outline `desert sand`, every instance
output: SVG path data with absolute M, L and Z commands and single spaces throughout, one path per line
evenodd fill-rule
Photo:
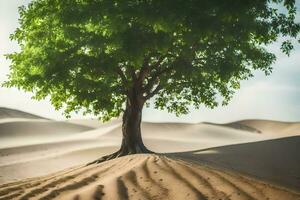
M 200 123 L 195 124 L 179 123 L 159 123 L 143 122 L 142 127 L 144 141 L 147 147 L 159 154 L 145 154 L 126 156 L 103 163 L 86 166 L 87 163 L 118 149 L 121 141 L 121 121 L 116 119 L 104 124 L 92 119 L 62 121 L 54 121 L 14 110 L 12 115 L 7 108 L 2 112 L 0 108 L 0 199 L 275 199 L 286 200 L 300 199 L 300 159 L 299 155 L 300 139 L 300 123 L 282 122 L 262 120 L 248 120 L 233 122 L 226 124 Z
M 165 156 L 140 154 L 123 157 L 103 163 L 69 169 L 52 175 L 32 179 L 9 184 L 5 184 L 0 187 L 0 193 L 3 199 L 10 199 L 14 198 L 23 199 L 60 199 L 64 200 L 73 199 L 132 199 L 136 200 L 141 199 L 242 199 L 296 199 L 300 198 L 299 194 L 277 187 L 240 175 L 216 170 L 206 166 L 192 164 L 176 159 L 171 159 Z

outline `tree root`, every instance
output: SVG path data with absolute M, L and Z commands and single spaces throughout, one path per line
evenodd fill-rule
M 87 164 L 87 166 L 89 165 L 102 163 L 103 162 L 117 158 L 124 156 L 136 154 L 147 154 L 156 153 L 154 152 L 149 150 L 145 148 L 145 149 L 138 151 L 132 152 L 124 151 L 121 149 L 116 152 L 113 153 L 102 157 Z

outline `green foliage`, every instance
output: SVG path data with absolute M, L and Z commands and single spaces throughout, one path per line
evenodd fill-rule
M 66 114 L 84 108 L 87 113 L 92 113 L 106 120 L 120 115 L 126 100 L 133 88 L 140 92 L 140 97 L 146 100 L 154 96 L 155 107 L 179 114 L 188 113 L 188 106 L 192 105 L 198 108 L 202 104 L 212 108 L 216 106 L 218 94 L 223 97 L 223 105 L 229 101 L 235 90 L 239 88 L 239 82 L 252 76 L 253 70 L 262 70 L 267 74 L 271 73 L 271 65 L 275 60 L 275 56 L 262 47 L 274 42 L 281 36 L 288 38 L 282 45 L 282 51 L 288 55 L 293 48 L 290 39 L 297 38 L 300 28 L 299 24 L 294 22 L 296 12 L 294 0 L 212 0 L 206 1 L 190 0 L 77 0 L 35 0 L 26 7 L 20 7 L 20 26 L 10 38 L 19 42 L 22 51 L 7 55 L 12 62 L 9 78 L 5 85 L 9 87 L 15 87 L 36 93 L 35 98 L 40 99 L 50 96 L 52 104 L 58 109 L 63 108 Z M 270 4 L 282 4 L 286 9 L 286 14 L 281 13 Z

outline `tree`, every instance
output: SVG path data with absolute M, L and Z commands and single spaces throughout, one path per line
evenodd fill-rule
M 50 96 L 52 104 L 58 109 L 64 109 L 66 116 L 72 111 L 84 109 L 85 113 L 92 113 L 104 121 L 123 113 L 123 123 L 122 128 L 123 136 L 121 150 L 103 159 L 108 159 L 124 155 L 145 152 L 150 152 L 143 144 L 140 127 L 143 107 L 152 96 L 156 109 L 165 109 L 178 115 L 188 113 L 190 104 L 198 109 L 201 104 L 212 108 L 216 106 L 220 96 L 224 105 L 228 102 L 239 85 L 240 81 L 251 77 L 254 70 L 261 70 L 267 74 L 272 72 L 271 64 L 275 61 L 275 55 L 266 50 L 266 46 L 274 42 L 280 37 L 286 38 L 282 44 L 282 51 L 288 54 L 293 48 L 291 39 L 297 39 L 300 27 L 295 21 L 296 9 L 294 0 L 212 0 L 206 1 L 190 0 L 95 0 L 35 0 L 26 7 L 20 7 L 20 26 L 10 38 L 20 43 L 21 51 L 7 55 L 12 62 L 9 78 L 5 85 L 9 87 L 17 87 L 26 91 L 34 92 L 36 100 Z M 280 4 L 284 10 L 274 8 Z

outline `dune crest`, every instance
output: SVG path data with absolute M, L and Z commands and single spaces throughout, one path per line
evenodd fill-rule
M 0 107 L 0 119 L 13 118 L 17 118 L 34 119 L 46 119 L 46 118 L 33 114 L 26 112 L 25 112 L 18 110 L 4 107 Z
M 262 133 L 276 136 L 283 136 L 300 135 L 300 123 L 298 122 L 284 122 L 280 121 L 266 120 L 253 119 L 251 120 L 243 120 L 231 123 L 235 125 L 236 126 L 246 126 L 257 130 Z
M 213 169 L 205 166 L 187 163 L 181 160 L 173 159 L 164 156 L 140 154 L 123 157 L 99 164 L 84 166 L 73 168 L 50 175 L 7 184 L 0 186 L 0 199 L 61 199 L 66 200 L 70 199 L 74 200 L 78 199 L 82 200 L 87 199 L 121 199 L 119 200 L 128 199 L 136 200 L 151 199 L 167 199 L 174 200 L 189 199 L 193 200 L 226 199 L 270 199 L 277 200 L 287 199 L 291 200 L 296 199 L 300 199 L 300 194 L 283 189 L 243 176 Z

